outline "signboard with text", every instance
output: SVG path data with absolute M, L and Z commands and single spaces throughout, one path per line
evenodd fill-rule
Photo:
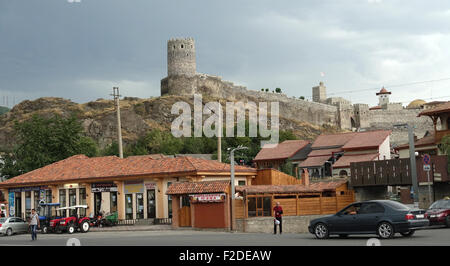
M 93 193 L 100 192 L 117 192 L 118 190 L 116 184 L 112 183 L 93 183 L 91 186 L 91 190 Z
M 225 196 L 227 196 L 223 193 L 219 194 L 196 194 L 190 195 L 190 198 L 192 202 L 206 203 L 207 202 L 224 202 L 225 200 Z

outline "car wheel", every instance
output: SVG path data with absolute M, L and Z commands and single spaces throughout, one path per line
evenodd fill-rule
M 325 224 L 321 223 L 318 223 L 314 228 L 314 233 L 316 237 L 316 238 L 321 239 L 325 239 L 329 237 L 329 233 L 328 228 Z
M 378 226 L 377 231 L 377 233 L 380 238 L 385 239 L 393 238 L 395 234 L 393 226 L 389 223 L 387 222 L 383 222 Z
M 69 234 L 73 234 L 76 230 L 76 228 L 72 225 L 70 225 L 67 230 Z
M 83 233 L 85 233 L 89 231 L 90 227 L 89 223 L 86 221 L 84 223 L 83 221 L 80 227 L 80 231 Z
M 8 236 L 11 236 L 13 234 L 13 230 L 10 228 L 8 228 L 6 232 L 7 237 Z
M 400 232 L 401 235 L 405 237 L 410 237 L 414 235 L 415 231 L 416 230 L 411 230 L 407 232 Z
M 447 216 L 445 221 L 446 227 L 450 227 L 450 216 Z

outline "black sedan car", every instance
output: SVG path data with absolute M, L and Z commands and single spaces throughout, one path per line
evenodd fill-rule
M 405 237 L 412 236 L 416 229 L 429 225 L 429 221 L 425 216 L 425 210 L 413 210 L 405 205 L 395 201 L 385 200 L 375 200 L 353 203 L 337 213 L 333 215 L 328 216 L 312 220 L 309 226 L 309 231 L 319 239 L 323 239 L 327 238 L 331 235 L 338 235 L 342 238 L 352 234 L 376 234 L 381 238 L 386 239 L 394 237 L 395 233 L 399 233 Z

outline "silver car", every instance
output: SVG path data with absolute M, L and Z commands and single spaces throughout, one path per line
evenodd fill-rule
M 29 228 L 29 227 L 28 223 L 21 218 L 15 217 L 11 217 L 7 218 L 0 218 L 0 234 L 4 234 L 5 235 L 10 236 L 15 233 L 24 233 L 28 232 Z

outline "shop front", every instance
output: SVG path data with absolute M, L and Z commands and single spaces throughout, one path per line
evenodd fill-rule
M 93 211 L 92 209 L 94 215 L 113 213 L 118 211 L 118 190 L 117 185 L 113 182 L 104 182 L 100 183 L 92 183 L 91 186 L 92 202 L 89 203 L 93 206 Z
M 172 226 L 175 228 L 182 227 L 205 228 L 230 229 L 231 220 L 229 192 L 230 186 L 230 181 L 205 181 L 192 183 L 191 182 L 175 183 L 170 186 L 167 192 L 172 198 L 172 207 L 173 213 Z
M 52 202 L 52 191 L 49 187 L 45 186 L 35 186 L 33 187 L 22 187 L 12 188 L 8 189 L 8 207 L 9 213 L 7 214 L 11 217 L 14 216 L 24 218 L 24 219 L 30 215 L 32 209 L 38 209 L 40 203 Z

